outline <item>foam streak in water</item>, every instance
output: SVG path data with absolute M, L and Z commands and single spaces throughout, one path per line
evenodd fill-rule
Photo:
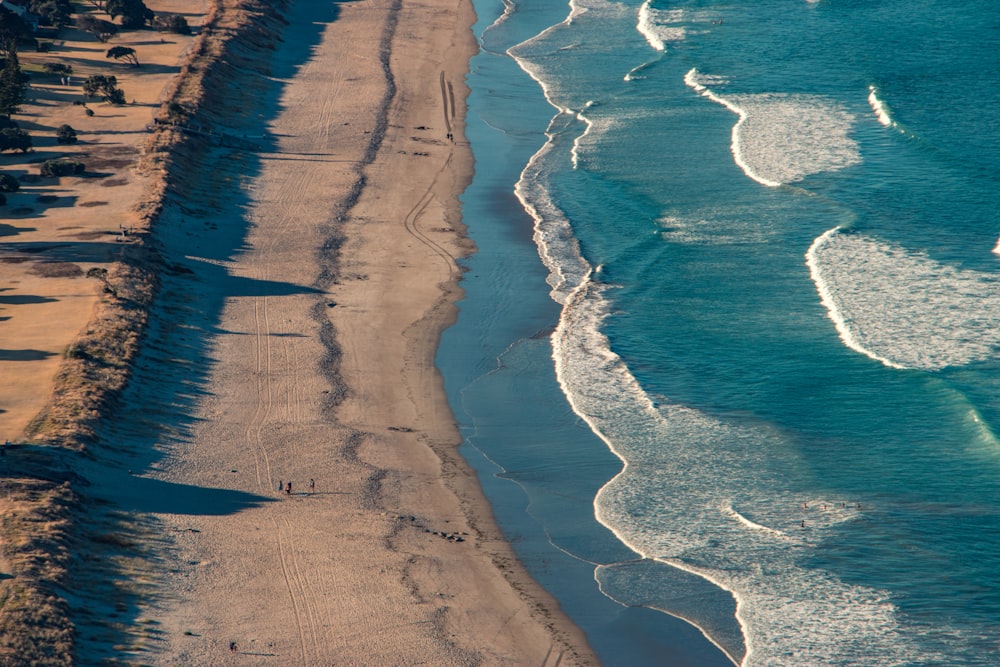
M 658 10 L 651 7 L 651 0 L 646 0 L 641 6 L 638 13 L 638 20 L 636 28 L 644 37 L 651 47 L 657 51 L 664 52 L 668 43 L 683 41 L 686 35 L 686 28 L 680 23 L 684 16 L 683 10 Z
M 586 125 L 585 130 L 574 140 L 571 152 L 571 159 L 573 168 L 577 169 L 579 165 L 579 155 L 581 143 L 587 138 L 594 126 L 594 124 L 584 113 L 592 106 L 593 102 L 589 101 L 585 106 L 584 110 L 577 114 L 577 119 Z
M 552 340 L 557 377 L 573 408 L 624 463 L 623 470 L 601 489 L 595 501 L 595 516 L 639 555 L 691 572 L 730 592 L 736 600 L 737 617 L 745 637 L 745 650 L 724 637 L 714 637 L 727 653 L 746 666 L 834 664 L 843 665 L 903 664 L 916 659 L 915 649 L 899 635 L 895 609 L 882 591 L 845 584 L 825 572 L 801 567 L 833 525 L 857 517 L 856 510 L 825 511 L 812 499 L 772 490 L 782 488 L 781 479 L 760 480 L 768 475 L 760 460 L 779 436 L 760 428 L 727 424 L 684 406 L 653 403 L 599 330 L 610 306 L 604 296 L 608 287 L 587 281 L 571 294 Z M 647 591 L 629 591 L 627 580 L 617 582 L 616 600 L 648 599 Z
M 888 108 L 884 102 L 879 98 L 877 89 L 874 85 L 870 85 L 869 92 L 868 101 L 878 120 L 884 127 L 892 127 L 894 123 L 891 118 Z
M 835 227 L 817 238 L 806 254 L 806 261 L 820 297 L 843 342 L 850 348 L 890 367 L 935 370 L 992 358 L 1000 349 L 1000 280 L 992 274 L 953 268 L 930 259 L 926 254 L 904 250 L 859 234 L 848 234 Z
M 733 127 L 731 149 L 736 163 L 748 177 L 769 188 L 799 181 L 812 174 L 849 168 L 861 162 L 859 147 L 850 135 L 853 125 L 853 117 L 834 103 L 820 96 L 775 94 L 745 94 L 722 96 L 709 89 L 705 78 L 693 68 L 685 77 L 685 83 L 699 94 L 723 106 L 740 117 Z
M 524 208 L 534 220 L 534 238 L 541 259 L 549 271 L 547 281 L 552 289 L 550 294 L 555 301 L 563 304 L 572 290 L 585 278 L 591 267 L 581 256 L 578 244 L 568 220 L 551 198 L 547 184 L 547 162 L 557 159 L 554 142 L 558 137 L 558 126 L 576 118 L 571 112 L 558 114 L 550 123 L 547 142 L 529 161 L 515 187 L 515 193 Z

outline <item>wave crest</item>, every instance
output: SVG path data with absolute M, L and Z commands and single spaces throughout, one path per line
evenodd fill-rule
M 839 170 L 860 164 L 861 158 L 857 143 L 850 137 L 854 124 L 854 117 L 833 101 L 818 95 L 766 94 L 742 94 L 722 96 L 709 89 L 709 80 L 692 68 L 685 77 L 685 83 L 699 94 L 723 106 L 740 117 L 732 131 L 731 148 L 735 161 L 748 177 L 768 187 L 797 182 L 812 174 Z
M 935 370 L 992 358 L 1000 347 L 1000 279 L 991 274 L 968 270 L 959 270 L 933 260 L 924 253 L 905 250 L 859 234 L 848 234 L 835 227 L 817 238 L 806 254 L 807 264 L 822 301 L 842 340 L 848 347 L 890 367 Z

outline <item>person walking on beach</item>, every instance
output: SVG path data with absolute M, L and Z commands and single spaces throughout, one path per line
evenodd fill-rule
M 291 496 L 292 487 L 292 483 L 290 480 L 287 484 L 285 492 L 287 493 L 285 494 Z
M 315 488 L 315 483 L 314 479 L 310 478 L 310 495 L 314 494 Z

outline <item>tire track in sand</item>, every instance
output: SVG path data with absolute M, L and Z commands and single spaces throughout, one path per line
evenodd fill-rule
M 255 410 L 245 429 L 246 441 L 253 444 L 255 469 L 258 488 L 264 488 L 261 472 L 261 459 L 263 459 L 267 487 L 272 486 L 270 460 L 266 449 L 263 445 L 262 433 L 273 402 L 271 378 L 270 328 L 267 313 L 267 296 L 254 298 L 255 343 L 256 361 L 255 369 L 256 385 L 256 403 Z
M 299 601 L 295 589 L 301 587 L 292 581 L 294 575 L 290 574 L 286 554 L 286 548 L 283 543 L 281 527 L 277 520 L 272 517 L 277 550 L 279 557 L 279 561 L 286 588 L 289 594 L 299 641 L 301 664 L 311 664 L 306 653 L 309 653 L 305 630 L 303 626 L 302 613 L 299 607 Z M 315 633 L 313 637 L 313 648 L 316 648 Z
M 404 227 L 409 234 L 429 248 L 445 262 L 449 277 L 454 277 L 456 270 L 455 257 L 445 248 L 430 238 L 420 230 L 417 223 L 420 217 L 435 198 L 433 190 L 440 176 L 451 162 L 452 156 L 450 151 L 448 157 L 437 171 L 421 198 L 410 210 L 404 218 Z

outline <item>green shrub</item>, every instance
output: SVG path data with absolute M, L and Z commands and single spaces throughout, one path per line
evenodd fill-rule
M 3 173 L 5 174 L 0 174 L 0 192 L 15 192 L 19 189 L 20 185 L 17 179 L 13 176 Z
M 28 152 L 32 147 L 32 140 L 30 135 L 23 130 L 15 128 L 5 128 L 0 130 L 0 152 L 8 150 L 19 150 L 23 153 Z
M 47 73 L 65 75 L 72 74 L 73 70 L 72 66 L 61 63 L 46 62 L 43 66 Z
M 120 88 L 116 88 L 107 92 L 106 101 L 114 105 L 122 105 L 126 104 L 126 100 L 124 92 Z
M 192 31 L 184 15 L 174 14 L 169 15 L 156 15 L 154 22 L 156 29 L 163 31 L 181 35 L 190 35 Z
M 57 142 L 60 144 L 73 144 L 78 141 L 77 134 L 74 128 L 67 124 L 62 124 L 57 130 Z
M 123 28 L 130 29 L 141 29 L 149 22 L 153 20 L 155 15 L 154 12 L 147 7 L 142 0 L 106 0 L 104 7 L 104 11 L 114 19 L 121 15 L 121 24 Z
M 90 75 L 83 83 L 83 89 L 86 96 L 91 97 L 103 96 L 105 100 L 113 104 L 125 104 L 125 96 L 123 91 L 117 87 L 117 80 L 115 76 L 99 75 Z
M 79 175 L 85 172 L 85 166 L 81 161 L 63 158 L 45 160 L 40 166 L 41 176 L 56 177 L 72 175 Z
M 92 34 L 101 42 L 105 43 L 118 34 L 119 30 L 118 26 L 112 22 L 96 18 L 89 15 L 80 15 L 76 20 L 76 24 L 79 29 Z

